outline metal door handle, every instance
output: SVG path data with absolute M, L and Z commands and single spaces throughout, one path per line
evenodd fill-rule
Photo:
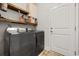
M 52 29 L 54 28 L 49 28 Z
M 49 31 L 52 32 L 54 31 Z

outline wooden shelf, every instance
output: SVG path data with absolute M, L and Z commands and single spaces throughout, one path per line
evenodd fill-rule
M 7 22 L 12 23 L 21 24 L 28 25 L 37 26 L 37 24 L 35 23 L 28 23 L 30 22 L 23 23 L 15 20 L 7 19 L 3 17 L 0 17 L 0 22 Z M 17 7 L 14 5 L 10 3 L 7 3 L 8 7 L 8 9 L 10 9 L 18 12 L 19 10 L 20 12 L 21 13 L 25 15 L 28 15 L 30 13 L 28 12 L 27 11 L 22 9 L 22 8 Z
M 8 3 L 8 9 L 10 9 L 18 12 L 19 10 L 21 14 L 22 13 L 26 15 L 28 15 L 30 13 L 28 12 L 27 11 L 22 9 L 22 8 L 17 7 L 14 5 L 10 3 Z
M 11 23 L 20 24 L 28 25 L 37 26 L 37 24 L 35 23 L 30 23 L 28 22 L 24 23 L 17 21 L 12 20 L 1 17 L 0 18 L 0 22 L 7 22 Z

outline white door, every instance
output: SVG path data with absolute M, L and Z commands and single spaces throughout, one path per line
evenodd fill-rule
M 75 15 L 75 4 L 65 4 L 57 6 L 56 6 L 53 8 L 51 8 L 50 17 L 51 21 L 51 25 L 49 26 L 51 26 L 50 30 L 51 38 L 51 48 L 52 50 L 60 53 L 64 55 L 75 55 L 75 20 L 76 22 Z

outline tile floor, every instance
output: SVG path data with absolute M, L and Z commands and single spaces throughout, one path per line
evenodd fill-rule
M 65 56 L 61 54 L 50 50 L 51 51 L 44 50 L 38 55 L 41 56 Z

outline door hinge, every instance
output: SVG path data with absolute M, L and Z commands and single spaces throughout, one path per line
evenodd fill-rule
M 76 8 L 76 4 L 75 2 L 75 6 Z
M 75 27 L 75 32 L 76 30 L 76 25 Z
M 76 50 L 74 53 L 76 57 Z

